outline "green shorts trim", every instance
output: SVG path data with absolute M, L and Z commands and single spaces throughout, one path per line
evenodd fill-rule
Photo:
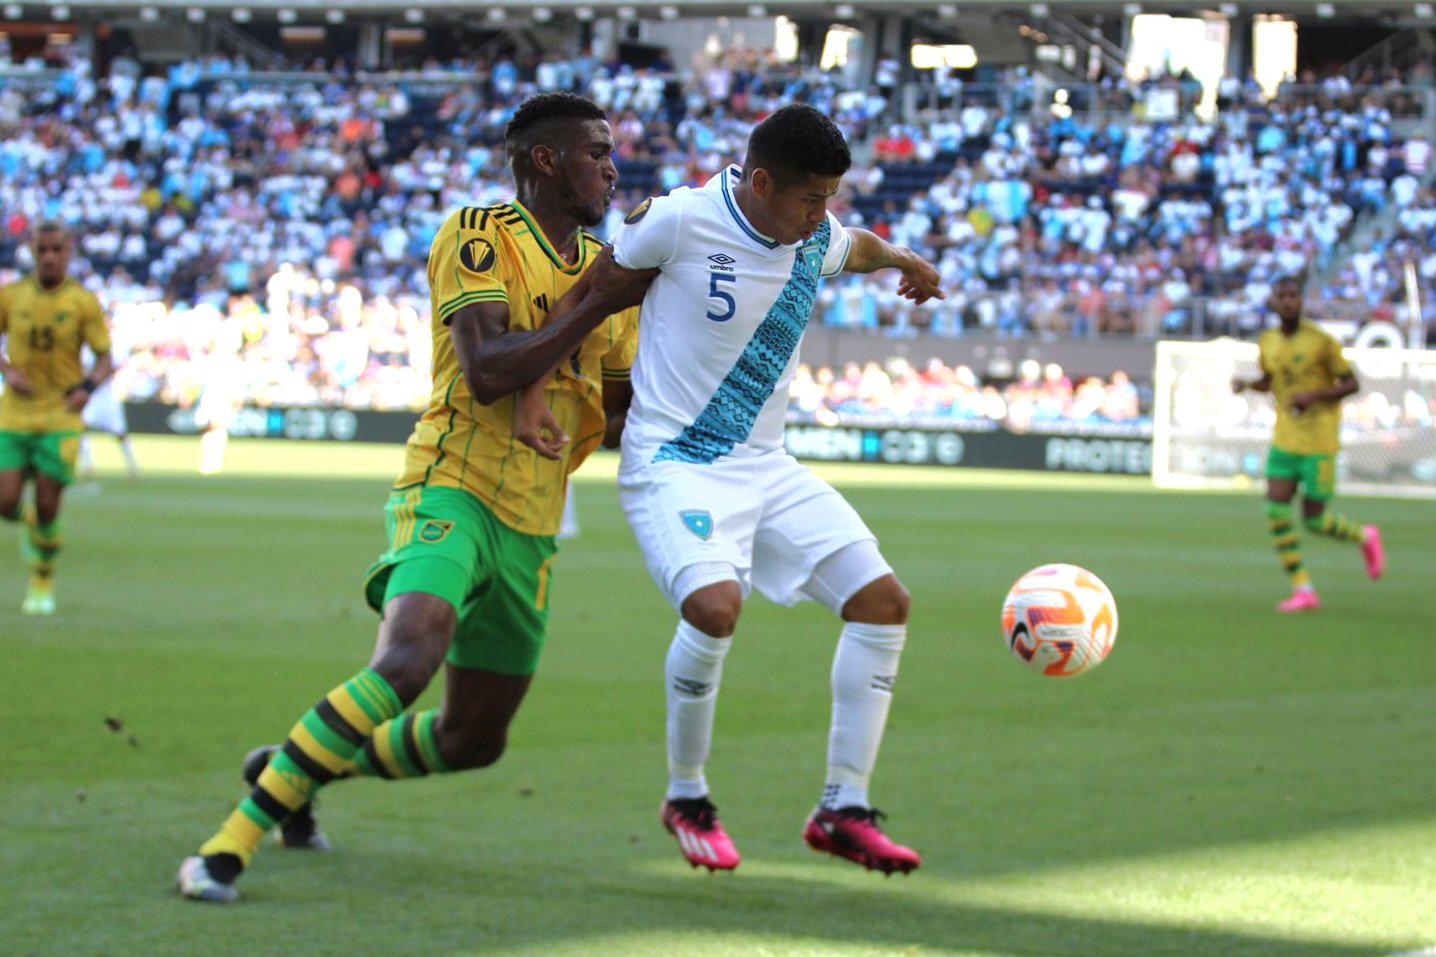
M 474 495 L 457 489 L 418 486 L 392 493 L 385 509 L 390 548 L 366 573 L 365 592 L 367 603 L 380 613 L 398 595 L 420 591 L 446 600 L 457 609 L 459 623 L 446 660 L 461 668 L 480 668 L 510 675 L 531 675 L 536 670 L 546 635 L 551 567 L 558 548 L 554 537 L 522 534 L 501 523 Z
M 1335 496 L 1336 482 L 1336 469 L 1335 454 L 1302 455 L 1288 452 L 1273 446 L 1270 450 L 1266 466 L 1266 478 L 1291 481 L 1299 485 L 1305 498 L 1314 501 L 1328 501 Z
M 64 486 L 74 482 L 80 435 L 78 431 L 39 432 L 25 432 L 0 430 L 0 471 L 30 471 L 50 477 Z

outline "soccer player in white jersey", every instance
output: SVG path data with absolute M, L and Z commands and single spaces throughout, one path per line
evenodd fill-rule
M 843 497 L 784 451 L 783 433 L 787 391 L 798 362 L 798 347 L 824 277 L 893 267 L 901 272 L 899 292 L 916 303 L 940 296 L 938 273 L 912 251 L 891 246 L 869 231 L 844 228 L 826 207 L 852 161 L 842 134 L 826 116 L 808 106 L 792 105 L 777 111 L 752 131 L 744 164 L 725 169 L 701 189 L 680 189 L 636 207 L 587 282 L 553 312 L 601 310 L 626 271 L 658 269 L 640 312 L 640 345 L 632 379 L 635 396 L 624 428 L 619 481 L 623 506 L 656 583 L 681 615 L 665 666 L 670 781 L 660 816 L 692 865 L 734 869 L 741 858 L 716 815 L 705 774 L 721 672 L 745 599 L 754 587 L 776 603 L 818 600 L 842 619 L 831 675 L 833 704 L 825 786 L 803 833 L 811 847 L 887 873 L 918 868 L 920 856 L 886 837 L 868 797 L 868 786 L 887 718 L 908 618 L 909 596 L 881 555 L 874 536 Z M 556 431 L 540 401 L 524 401 L 515 432 L 531 446 L 551 454 L 567 438 Z
M 78 472 L 82 477 L 93 478 L 94 466 L 90 445 L 90 433 L 100 432 L 113 436 L 119 445 L 126 467 L 128 477 L 135 480 L 139 473 L 137 458 L 129 432 L 125 410 L 115 390 L 115 378 L 111 377 L 101 384 L 91 397 L 82 414 L 86 433 L 81 436 L 78 457 Z M 112 333 L 112 356 L 117 367 L 122 365 L 129 352 L 116 333 Z

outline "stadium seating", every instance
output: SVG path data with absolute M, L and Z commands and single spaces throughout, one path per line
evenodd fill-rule
M 836 116 L 854 143 L 857 163 L 834 206 L 841 218 L 917 249 L 940 267 L 951 296 L 916 308 L 898 298 L 891 278 L 850 277 L 828 285 L 821 299 L 821 321 L 890 334 L 1038 336 L 1248 334 L 1259 324 L 1270 281 L 1280 274 L 1315 266 L 1323 308 L 1382 316 L 1399 308 L 1409 260 L 1428 303 L 1436 273 L 1436 205 L 1430 142 L 1402 135 L 1399 119 L 1414 101 L 1399 84 L 1363 89 L 1341 84 L 1295 88 L 1268 104 L 1246 89 L 1209 122 L 1189 112 L 1159 122 L 1143 115 L 1141 90 L 1116 80 L 1084 103 L 1128 103 L 1127 112 L 1044 113 L 1025 74 L 1010 75 L 957 110 L 903 112 L 873 92 L 846 89 L 818 70 L 760 69 L 750 54 L 736 54 L 705 72 L 684 74 L 598 65 L 526 76 L 501 62 L 453 64 L 413 77 L 368 78 L 326 73 L 252 74 L 231 61 L 194 62 L 140 80 L 136 71 L 95 79 L 76 61 L 39 97 L 0 87 L 0 203 L 9 213 L 0 236 L 0 260 L 25 268 L 28 224 L 44 216 L 64 217 L 81 232 L 79 272 L 112 306 L 118 339 L 135 355 L 120 380 L 126 395 L 187 401 L 215 353 L 235 347 L 250 372 L 250 394 L 262 400 L 401 408 L 421 406 L 427 392 L 426 349 L 405 347 L 428 334 L 425 252 L 447 209 L 507 198 L 501 127 L 521 97 L 566 75 L 610 109 L 619 146 L 621 197 L 600 232 L 607 232 L 642 197 L 701 180 L 740 156 L 746 129 L 765 112 L 798 93 Z M 1366 243 L 1353 255 L 1333 255 L 1358 227 Z M 1017 114 L 996 104 L 1031 104 Z

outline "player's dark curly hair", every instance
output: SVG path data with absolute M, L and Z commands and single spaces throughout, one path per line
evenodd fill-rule
M 520 106 L 508 123 L 505 132 L 505 144 L 511 165 L 520 162 L 535 145 L 550 145 L 543 142 L 559 127 L 569 123 L 608 119 L 606 112 L 590 99 L 565 92 L 553 92 L 532 96 Z
M 790 104 L 779 109 L 756 126 L 750 135 L 744 166 L 745 177 L 759 167 L 771 171 L 782 185 L 808 175 L 841 176 L 852 166 L 852 156 L 842 133 L 829 117 L 813 107 L 803 104 Z

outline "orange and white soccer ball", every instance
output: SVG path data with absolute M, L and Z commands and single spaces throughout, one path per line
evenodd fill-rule
M 1050 564 L 1033 569 L 1018 579 L 1007 595 L 1002 612 L 1003 635 L 1011 651 L 1031 669 L 1046 676 L 1067 677 L 1078 675 L 1100 664 L 1111 652 L 1118 629 L 1117 609 L 1112 594 L 1104 583 L 1089 571 L 1071 564 Z

